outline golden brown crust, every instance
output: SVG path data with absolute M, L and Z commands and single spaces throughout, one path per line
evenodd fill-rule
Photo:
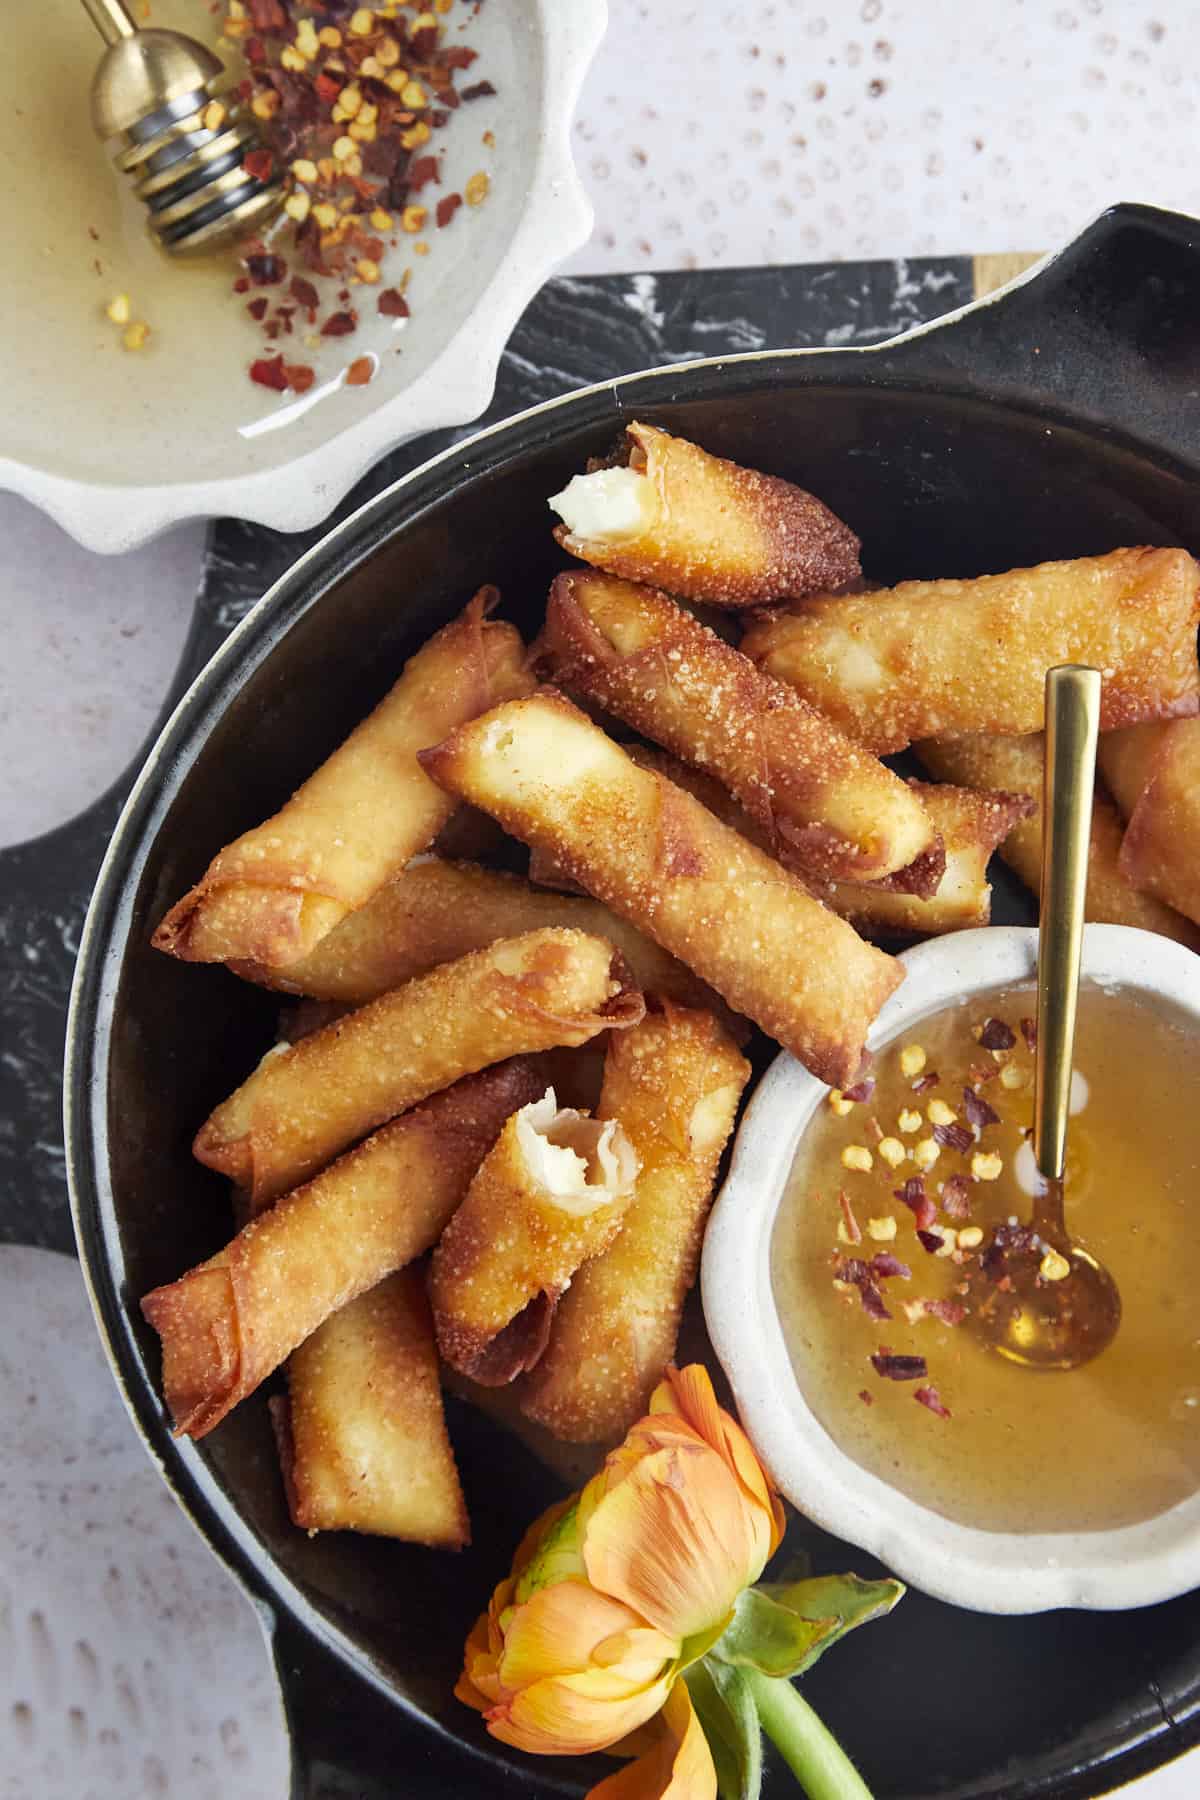
M 944 845 L 944 868 L 933 894 L 927 897 L 897 890 L 885 883 L 869 884 L 837 883 L 816 886 L 814 891 L 841 916 L 869 935 L 883 937 L 934 934 L 989 924 L 991 889 L 987 879 L 988 860 L 1020 820 L 1029 816 L 1034 804 L 1028 795 L 982 790 L 942 783 L 913 783 Z
M 1200 708 L 1195 631 L 1200 607 L 1200 570 L 1185 550 L 1142 547 L 968 580 L 915 581 L 864 596 L 817 598 L 752 625 L 741 645 L 746 654 L 807 698 L 878 754 L 900 750 L 916 738 L 979 733 L 1028 734 L 1043 724 L 1045 671 L 1056 663 L 1082 661 L 1103 669 L 1101 725 L 1105 730 L 1151 718 L 1192 715 Z
M 563 525 L 555 529 L 556 540 L 570 553 L 613 574 L 655 585 L 675 594 L 721 606 L 744 607 L 839 586 L 859 575 L 859 539 L 819 499 L 793 484 L 720 458 L 648 424 L 633 422 L 627 429 L 628 464 L 643 471 L 653 501 L 647 526 L 638 536 L 617 541 L 575 538 Z
M 1138 889 L 1200 923 L 1200 720 L 1191 719 L 1134 728 L 1101 738 L 1101 767 L 1113 786 L 1119 781 L 1118 799 L 1126 811 L 1126 793 L 1134 795 L 1120 852 L 1120 871 Z
M 153 936 L 155 947 L 183 959 L 204 962 L 241 960 L 279 968 L 305 955 L 341 918 L 364 902 L 434 838 L 453 809 L 418 767 L 416 752 L 465 719 L 501 700 L 529 690 L 520 636 L 511 625 L 486 619 L 499 597 L 495 589 L 481 589 L 464 612 L 416 652 L 387 696 L 272 818 L 238 838 L 215 857 L 201 881 L 168 912 Z
M 580 1201 L 558 1197 L 550 1176 L 530 1154 L 529 1142 L 556 1142 L 540 1133 L 532 1116 L 555 1109 L 552 1089 L 544 1101 L 511 1117 L 470 1184 L 466 1197 L 444 1230 L 431 1260 L 429 1285 L 439 1351 L 449 1365 L 482 1385 L 502 1385 L 535 1364 L 545 1348 L 555 1306 L 578 1269 L 612 1243 L 632 1196 L 637 1163 L 619 1129 L 609 1126 L 605 1136 L 615 1136 L 620 1165 L 611 1171 L 589 1169 L 591 1192 Z M 573 1144 L 596 1137 L 595 1121 L 573 1120 L 557 1141 Z
M 508 939 L 428 973 L 290 1046 L 269 1052 L 249 1078 L 209 1116 L 192 1146 L 199 1160 L 229 1176 L 261 1206 L 302 1182 L 371 1130 L 464 1076 L 512 1056 L 555 1046 L 581 1044 L 603 1030 L 636 1022 L 644 1010 L 640 995 L 628 987 L 622 965 L 608 941 L 567 929 L 547 929 Z
M 771 678 L 663 593 L 594 571 L 573 571 L 558 576 L 551 586 L 545 625 L 531 656 L 548 677 L 602 707 L 690 764 L 697 765 L 723 783 L 756 822 L 771 853 L 787 866 L 833 879 L 874 880 L 905 868 L 932 849 L 936 835 L 918 799 L 902 780 L 781 682 Z M 939 870 L 932 872 L 928 892 L 936 886 Z
M 623 953 L 637 987 L 694 1004 L 707 1004 L 716 998 L 687 968 L 596 901 L 541 892 L 519 877 L 465 863 L 426 858 L 408 867 L 332 931 L 304 959 L 279 972 L 238 963 L 233 971 L 266 987 L 358 1006 L 441 964 L 529 930 L 561 925 L 607 938 Z
M 850 927 L 812 899 L 799 880 L 714 817 L 688 794 L 636 763 L 558 692 L 545 688 L 526 700 L 509 703 L 459 729 L 446 743 L 422 755 L 424 766 L 451 791 L 491 812 L 509 831 L 556 860 L 569 876 L 635 924 L 708 981 L 734 1010 L 746 1014 L 826 1080 L 840 1084 L 854 1079 L 869 1024 L 904 974 L 899 964 L 863 943 Z
M 224 1251 L 177 1280 L 146 1295 L 141 1310 L 162 1339 L 164 1393 L 179 1435 L 202 1436 L 260 1384 L 333 1312 L 433 1245 L 509 1115 L 544 1091 L 544 1076 L 531 1060 L 517 1059 L 467 1079 L 392 1122 L 244 1227 Z
M 920 759 L 937 775 L 971 786 L 1002 788 L 1023 793 L 1033 801 L 1033 810 L 1013 827 L 1000 850 L 1004 859 L 1035 896 L 1039 894 L 1041 874 L 1043 743 L 1040 733 L 1018 737 L 968 736 L 927 741 L 915 746 Z M 1090 921 L 1130 925 L 1162 934 L 1195 949 L 1200 948 L 1200 934 L 1192 924 L 1170 908 L 1133 887 L 1120 868 L 1122 824 L 1111 799 L 1097 787 L 1093 807 L 1085 915 Z
M 547 1352 L 520 1385 L 522 1411 L 558 1436 L 577 1442 L 614 1442 L 646 1408 L 650 1394 L 674 1354 L 684 1299 L 695 1279 L 716 1170 L 751 1070 L 712 1015 L 668 1006 L 609 1044 L 600 1114 L 619 1119 L 642 1161 L 635 1196 L 614 1243 L 579 1271 L 556 1311 Z
M 272 1414 L 292 1522 L 307 1531 L 351 1529 L 454 1550 L 470 1542 L 469 1520 L 445 1423 L 429 1309 L 420 1273 L 416 1268 L 399 1271 L 334 1314 L 292 1356 L 288 1371 L 289 1399 L 272 1401 Z

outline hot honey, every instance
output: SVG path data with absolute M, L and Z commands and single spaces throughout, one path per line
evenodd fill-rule
M 1200 1074 L 1194 1027 L 1156 1002 L 1087 985 L 1081 989 L 1065 1188 L 1067 1231 L 1111 1271 L 1124 1309 L 1115 1342 L 1094 1361 L 1074 1371 L 1034 1371 L 1008 1363 L 975 1338 L 967 1315 L 966 1277 L 1000 1225 L 1029 1219 L 1035 1174 L 1031 1144 L 1035 995 L 1028 989 L 975 998 L 927 1020 L 877 1055 L 861 1099 L 831 1095 L 805 1133 L 773 1235 L 774 1290 L 797 1378 L 814 1415 L 848 1456 L 904 1494 L 958 1522 L 999 1532 L 1106 1530 L 1147 1519 L 1193 1493 L 1200 1482 Z M 1047 1281 L 1061 1272 L 1049 1252 L 1042 1266 Z

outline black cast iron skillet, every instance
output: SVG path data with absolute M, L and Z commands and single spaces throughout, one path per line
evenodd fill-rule
M 487 579 L 503 586 L 508 614 L 532 628 L 558 558 L 544 500 L 636 415 L 816 490 L 862 534 L 872 576 L 966 575 L 1140 542 L 1200 544 L 1200 222 L 1126 206 L 1107 213 L 1036 276 L 941 323 L 871 351 L 765 353 L 659 369 L 565 396 L 456 446 L 372 501 L 300 560 L 220 650 L 178 706 L 134 787 L 99 879 L 80 954 L 68 1034 L 67 1147 L 77 1238 L 106 1347 L 149 1452 L 211 1545 L 257 1601 L 273 1643 L 294 1742 L 294 1795 L 479 1797 L 578 1795 L 612 1763 L 533 1760 L 505 1752 L 450 1695 L 464 1636 L 530 1517 L 557 1492 L 554 1482 L 513 1442 L 452 1404 L 451 1422 L 475 1527 L 475 1546 L 458 1558 L 344 1534 L 308 1539 L 287 1523 L 262 1394 L 245 1404 L 199 1448 L 171 1440 L 159 1397 L 157 1341 L 139 1318 L 137 1297 L 219 1248 L 230 1228 L 222 1186 L 188 1155 L 196 1124 L 245 1074 L 270 1037 L 275 1003 L 217 969 L 182 967 L 148 949 L 150 927 L 226 840 L 273 810 L 384 692 L 407 654 Z M 1103 1793 L 1200 1740 L 1200 1593 L 1142 1613 L 991 1619 L 910 1595 L 894 1619 L 856 1638 L 807 1677 L 808 1694 L 855 1754 L 880 1800 L 1064 1800 Z M 825 1567 L 866 1566 L 862 1555 L 797 1523 L 791 1537 Z M 999 893 L 998 918 L 1027 920 L 1029 903 L 1011 885 Z M 778 1772 L 769 1791 L 794 1791 Z

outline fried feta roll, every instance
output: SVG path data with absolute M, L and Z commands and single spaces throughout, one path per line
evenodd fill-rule
M 1120 854 L 1121 871 L 1141 892 L 1175 908 L 1192 920 L 1200 922 L 1200 720 L 1189 719 L 1131 727 L 1101 736 L 1099 751 L 1100 767 L 1127 821 Z
M 859 541 L 852 531 L 812 494 L 782 479 L 742 467 L 648 424 L 630 423 L 613 467 L 593 463 L 548 502 L 562 520 L 554 537 L 570 554 L 614 574 L 653 584 L 677 595 L 721 606 L 742 607 L 843 585 L 859 576 Z
M 940 872 L 928 856 L 937 836 L 916 792 L 783 683 L 766 674 L 662 592 L 608 575 L 580 570 L 562 574 L 551 585 L 545 625 L 533 653 L 538 667 L 558 684 L 599 705 L 688 763 L 707 771 L 725 785 L 759 826 L 772 853 L 786 865 L 839 880 L 874 880 L 905 869 L 920 859 L 920 890 L 932 893 Z
M 453 726 L 498 702 L 529 690 L 521 638 L 512 626 L 486 618 L 500 595 L 481 588 L 466 610 L 415 653 L 386 697 L 272 818 L 238 838 L 215 857 L 201 881 L 169 911 L 153 936 L 155 947 L 186 960 L 205 962 L 242 960 L 279 968 L 304 956 L 340 920 L 363 903 L 434 839 L 453 808 L 419 767 L 415 752 L 443 737 Z
M 688 969 L 633 927 L 593 900 L 546 893 L 517 876 L 465 863 L 423 857 L 401 873 L 332 931 L 305 957 L 282 972 L 234 963 L 235 972 L 262 985 L 319 1000 L 358 1006 L 441 964 L 530 930 L 562 925 L 607 938 L 623 954 L 638 988 L 696 1004 L 707 1004 L 716 997 Z
M 855 1078 L 868 1028 L 883 1002 L 903 978 L 902 965 L 862 941 L 853 929 L 812 898 L 799 879 L 725 825 L 688 793 L 634 761 L 559 692 L 545 688 L 525 700 L 507 703 L 456 731 L 443 745 L 422 754 L 423 765 L 452 792 L 490 812 L 512 833 L 555 861 L 569 877 L 634 923 L 707 981 L 734 1010 L 751 1018 L 824 1080 L 841 1086 Z
M 718 1163 L 731 1131 L 750 1067 L 712 1014 L 667 1006 L 609 1044 L 599 1115 L 619 1121 L 641 1161 L 634 1196 L 615 1241 L 579 1271 L 556 1311 L 545 1355 L 520 1384 L 522 1411 L 558 1436 L 578 1443 L 617 1440 L 647 1408 L 650 1394 L 674 1354 L 684 1300 L 695 1279 Z
M 192 1146 L 199 1160 L 233 1179 L 258 1208 L 305 1180 L 368 1132 L 464 1076 L 513 1056 L 561 1045 L 579 1045 L 606 1028 L 634 1023 L 645 1010 L 640 994 L 627 986 L 623 965 L 607 940 L 566 929 L 546 929 L 507 939 L 430 972 L 289 1046 L 275 1046 L 246 1081 L 209 1116 Z
M 1042 861 L 1043 738 L 1040 733 L 1018 737 L 970 736 L 925 741 L 916 746 L 917 755 L 933 773 L 963 784 L 1021 792 L 1033 801 L 1032 810 L 1011 829 L 1001 848 L 1001 856 L 1036 897 L 1040 892 Z M 1121 868 L 1122 823 L 1115 805 L 1098 784 L 1094 794 L 1085 909 L 1088 921 L 1128 925 L 1157 932 L 1195 949 L 1200 948 L 1200 932 L 1177 912 L 1134 887 Z
M 355 1530 L 446 1549 L 459 1549 L 470 1541 L 469 1519 L 445 1422 L 429 1306 L 419 1269 L 398 1271 L 329 1318 L 292 1356 L 288 1371 L 288 1399 L 274 1398 L 271 1409 L 290 1516 L 304 1530 Z
M 607 1247 L 620 1228 L 639 1168 L 637 1155 L 618 1121 L 591 1118 L 572 1108 L 560 1108 L 552 1087 L 539 1100 L 525 1106 L 508 1121 L 442 1235 L 431 1260 L 430 1292 L 439 1349 L 446 1363 L 482 1385 L 502 1385 L 536 1363 L 545 1346 L 556 1305 L 578 1269 Z
M 820 597 L 751 625 L 741 649 L 763 668 L 789 684 L 877 754 L 898 751 L 917 738 L 978 733 L 1027 734 L 1043 726 L 1045 672 L 1055 664 L 1078 661 L 1104 670 L 1100 726 L 1105 730 L 1147 719 L 1195 714 L 1200 704 L 1195 632 L 1200 608 L 1200 568 L 1184 550 L 1142 547 L 968 580 L 908 581 L 890 590 L 849 597 Z
M 1027 795 L 970 788 L 943 783 L 912 783 L 944 845 L 945 865 L 935 890 L 928 898 L 900 890 L 891 880 L 873 884 L 838 883 L 814 884 L 814 892 L 839 915 L 870 936 L 929 935 L 989 924 L 991 891 L 986 872 L 991 855 L 1001 847 L 1014 827 L 1032 812 L 1034 803 Z
M 545 1074 L 530 1060 L 515 1059 L 458 1083 L 390 1123 L 245 1226 L 225 1249 L 179 1279 L 146 1295 L 141 1310 L 162 1340 L 164 1394 L 178 1435 L 203 1436 L 254 1390 L 331 1314 L 431 1247 L 467 1191 L 471 1179 L 511 1113 L 544 1091 Z

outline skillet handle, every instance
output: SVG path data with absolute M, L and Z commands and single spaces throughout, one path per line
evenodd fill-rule
M 881 350 L 880 355 L 910 380 L 915 369 L 942 386 L 1014 404 L 1026 400 L 1033 412 L 1045 413 L 1057 403 L 1073 425 L 1090 423 L 1109 439 L 1127 437 L 1160 450 L 1165 462 L 1200 463 L 1200 219 L 1141 205 L 1118 205 L 1105 212 L 1078 237 L 1033 272 L 996 296 Z

